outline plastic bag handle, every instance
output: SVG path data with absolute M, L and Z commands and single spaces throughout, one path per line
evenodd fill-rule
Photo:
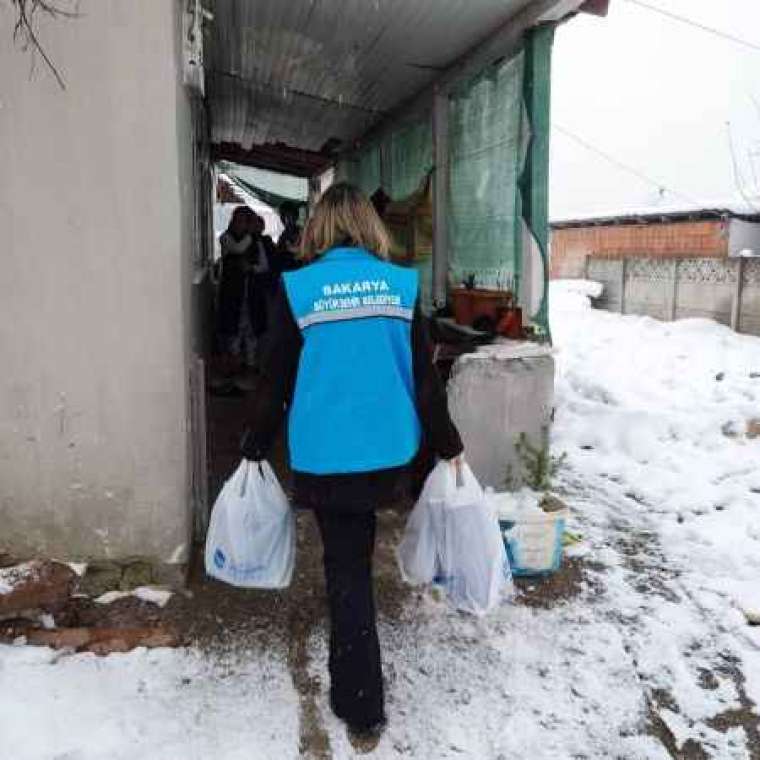
M 246 462 L 246 464 L 239 487 L 237 496 L 242 499 L 247 491 L 250 469 L 250 462 Z
M 445 469 L 447 482 L 450 484 L 453 476 L 454 485 L 456 489 L 466 486 L 464 474 L 464 470 L 467 465 L 463 455 L 452 459 L 438 459 L 438 466 L 446 465 Z
M 267 468 L 265 460 L 253 461 L 244 459 L 245 464 L 245 468 L 239 490 L 238 497 L 243 498 L 249 486 L 249 481 L 252 476 L 256 474 L 255 468 L 257 468 L 259 478 L 265 482 L 268 480 L 268 474 L 272 471 Z
M 461 488 L 465 485 L 463 472 L 464 466 L 463 460 L 457 460 L 454 465 L 455 475 L 455 483 L 457 488 Z

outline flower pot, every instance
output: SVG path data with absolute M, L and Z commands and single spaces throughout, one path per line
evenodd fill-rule
M 524 336 L 522 321 L 522 309 L 519 307 L 512 307 L 502 312 L 496 330 L 498 334 L 511 339 L 516 340 L 522 339 Z
M 454 288 L 451 293 L 455 321 L 459 324 L 490 332 L 495 332 L 504 311 L 513 307 L 514 295 L 509 291 L 474 288 Z

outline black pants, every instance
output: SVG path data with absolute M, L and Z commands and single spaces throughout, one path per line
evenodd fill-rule
M 372 558 L 375 540 L 376 519 L 374 510 L 355 513 L 330 510 L 326 505 L 314 509 L 324 545 L 324 559 L 330 618 L 330 642 L 329 669 L 331 680 L 330 696 L 332 708 L 339 717 L 355 728 L 367 728 L 385 719 L 382 673 L 372 582 Z

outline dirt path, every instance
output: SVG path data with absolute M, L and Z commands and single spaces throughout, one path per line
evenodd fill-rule
M 206 579 L 202 570 L 201 557 L 197 557 L 186 596 L 175 596 L 162 617 L 178 627 L 186 640 L 196 646 L 214 653 L 235 652 L 239 657 L 280 656 L 285 659 L 300 699 L 300 756 L 316 760 L 329 760 L 333 755 L 317 698 L 328 686 L 314 671 L 324 663 L 315 663 L 312 644 L 326 635 L 326 604 L 322 564 L 322 548 L 315 522 L 310 512 L 300 512 L 297 517 L 298 533 L 297 562 L 291 587 L 281 592 L 267 592 L 237 589 Z M 377 605 L 380 617 L 397 619 L 409 593 L 397 573 L 394 550 L 406 517 L 393 511 L 384 511 L 380 513 L 375 565 Z

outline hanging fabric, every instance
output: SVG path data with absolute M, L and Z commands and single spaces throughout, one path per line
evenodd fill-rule
M 451 282 L 456 286 L 473 279 L 477 287 L 518 292 L 521 272 L 521 200 L 517 185 L 524 165 L 527 129 L 523 116 L 523 81 L 524 57 L 521 53 L 470 82 L 452 95 L 449 114 L 449 257 Z
M 283 202 L 294 202 L 300 205 L 306 205 L 308 196 L 308 184 L 305 179 L 263 170 L 252 167 L 245 167 L 229 162 L 223 161 L 218 164 L 219 170 L 225 174 L 230 180 L 252 196 L 273 208 L 278 208 Z
M 524 286 L 521 298 L 539 339 L 551 342 L 548 309 L 548 267 L 549 245 L 548 191 L 549 154 L 551 125 L 550 110 L 551 57 L 555 26 L 547 23 L 529 31 L 525 38 L 525 66 L 523 89 L 526 117 L 530 124 L 531 135 L 524 169 L 520 181 L 523 220 L 526 228 L 524 238 L 529 246 L 525 250 Z
M 392 132 L 388 138 L 389 173 L 384 189 L 393 200 L 403 200 L 421 189 L 432 168 L 433 158 L 431 117 L 429 115 L 422 120 L 400 127 Z

